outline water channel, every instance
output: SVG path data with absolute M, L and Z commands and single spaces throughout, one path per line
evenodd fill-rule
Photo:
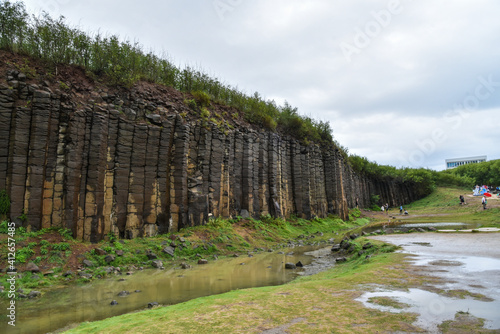
M 54 331 L 72 324 L 103 319 L 147 308 L 148 303 L 156 302 L 162 305 L 171 305 L 199 297 L 223 293 L 231 290 L 285 284 L 301 274 L 310 274 L 317 272 L 311 267 L 324 269 L 333 266 L 330 248 L 325 243 L 322 246 L 302 246 L 280 252 L 263 252 L 250 257 L 246 255 L 234 258 L 221 259 L 205 265 L 195 265 L 187 270 L 174 267 L 163 270 L 153 269 L 138 271 L 129 276 L 123 275 L 96 281 L 86 285 L 54 289 L 45 293 L 41 298 L 17 301 L 16 327 L 8 326 L 6 319 L 2 319 L 0 333 L 26 333 L 33 334 Z M 297 263 L 300 260 L 306 267 L 290 270 L 283 268 L 286 262 Z M 123 297 L 117 295 L 124 290 L 130 293 Z M 8 306 L 3 300 L 0 305 L 3 310 Z M 109 304 L 114 300 L 118 301 L 117 305 Z M 319 262 L 312 266 L 313 261 Z

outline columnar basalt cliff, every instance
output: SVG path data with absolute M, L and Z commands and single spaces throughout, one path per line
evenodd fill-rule
M 11 200 L 10 219 L 31 228 L 62 227 L 70 229 L 76 238 L 94 242 L 101 240 L 111 231 L 123 239 L 176 231 L 183 227 L 204 224 L 211 217 L 257 217 L 268 214 L 275 216 L 323 217 L 331 213 L 347 219 L 348 207 L 354 207 L 357 198 L 361 207 L 370 206 L 370 194 L 377 194 L 393 207 L 416 199 L 411 185 L 391 180 L 375 181 L 353 172 L 338 149 L 332 147 L 306 146 L 290 137 L 240 124 L 230 131 L 220 130 L 217 125 L 186 117 L 190 110 L 183 102 L 182 94 L 172 95 L 173 89 L 146 84 L 127 90 L 109 90 L 88 85 L 82 88 L 77 81 L 66 84 L 27 82 L 23 74 L 13 71 L 0 87 L 0 190 L 5 189 Z

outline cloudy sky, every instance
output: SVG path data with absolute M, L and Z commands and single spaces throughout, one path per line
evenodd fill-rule
M 413 1 L 409 0 L 371 1 L 310 0 L 142 0 L 28 0 L 24 2 L 31 14 L 45 10 L 53 16 L 64 15 L 69 24 L 90 32 L 100 31 L 141 43 L 145 50 L 167 55 L 175 64 L 195 66 L 250 94 L 257 91 L 267 99 L 273 99 L 279 104 L 287 101 L 301 113 L 330 122 L 336 140 L 349 149 L 350 153 L 364 156 L 377 163 L 396 166 L 425 167 L 440 170 L 445 168 L 444 159 L 484 155 L 490 160 L 500 158 L 500 10 L 500 2 L 493 0 Z

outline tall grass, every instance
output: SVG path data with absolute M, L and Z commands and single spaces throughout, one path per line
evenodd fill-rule
M 100 77 L 104 77 L 110 84 L 128 87 L 141 80 L 169 86 L 183 92 L 202 91 L 209 95 L 212 101 L 233 107 L 241 111 L 246 121 L 271 130 L 280 130 L 297 138 L 307 144 L 311 142 L 330 145 L 334 144 L 343 149 L 339 144 L 333 141 L 332 131 L 328 122 L 316 121 L 308 117 L 299 115 L 295 109 L 286 104 L 282 107 L 271 100 L 266 100 L 257 93 L 250 96 L 201 71 L 188 66 L 180 68 L 164 57 L 160 57 L 153 52 L 145 52 L 140 44 L 122 40 L 116 35 L 104 35 L 99 32 L 90 34 L 67 24 L 62 16 L 56 19 L 45 13 L 39 16 L 29 16 L 23 2 L 3 1 L 0 5 L 0 48 L 9 51 L 40 59 L 48 63 L 56 73 L 58 64 L 68 64 L 80 66 Z

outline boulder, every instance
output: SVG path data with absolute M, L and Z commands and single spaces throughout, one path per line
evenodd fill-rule
M 173 257 L 174 257 L 175 249 L 173 247 L 169 246 L 168 246 L 164 248 L 163 249 L 162 251 L 167 254 Z
M 26 270 L 24 271 L 33 272 L 31 273 L 36 273 L 40 272 L 40 270 L 38 266 L 32 262 L 31 262 L 26 266 Z
M 296 267 L 303 267 L 303 265 L 301 261 L 299 261 L 296 263 Z
M 106 263 L 110 263 L 114 261 L 115 260 L 115 256 L 111 255 L 106 255 L 104 259 Z

